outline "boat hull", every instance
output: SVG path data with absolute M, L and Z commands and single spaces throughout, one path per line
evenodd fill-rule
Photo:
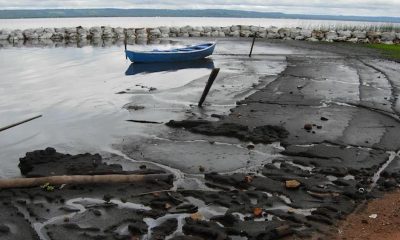
M 204 49 L 199 50 L 191 51 L 180 52 L 175 50 L 175 52 L 171 51 L 165 51 L 137 52 L 126 50 L 126 55 L 132 62 L 137 63 L 144 63 L 167 62 L 180 62 L 197 60 L 202 59 L 208 56 L 212 55 L 215 48 L 215 43 Z

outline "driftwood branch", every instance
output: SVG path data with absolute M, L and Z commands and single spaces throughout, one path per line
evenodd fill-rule
M 0 189 L 13 188 L 21 188 L 30 187 L 41 186 L 48 183 L 52 185 L 73 184 L 96 184 L 103 183 L 101 184 L 122 183 L 134 183 L 150 181 L 168 181 L 172 179 L 172 174 L 162 174 L 134 175 L 119 175 L 115 174 L 113 175 L 83 175 L 61 176 L 56 176 L 33 178 L 26 178 L 4 179 L 0 179 Z

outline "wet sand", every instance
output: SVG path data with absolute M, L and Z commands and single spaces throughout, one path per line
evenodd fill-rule
M 357 211 L 347 217 L 345 221 L 341 222 L 337 231 L 337 239 L 357 240 L 358 239 L 380 239 L 393 240 L 400 239 L 400 231 L 398 227 L 400 224 L 399 220 L 400 208 L 400 192 L 397 190 L 394 192 L 386 194 L 381 198 L 372 201 L 362 207 Z
M 193 107 L 185 110 L 186 114 L 166 125 L 162 125 L 151 135 L 130 136 L 113 146 L 113 151 L 101 156 L 87 155 L 83 157 L 108 163 L 99 169 L 109 171 L 171 174 L 173 178 L 136 185 L 129 184 L 98 186 L 67 186 L 48 193 L 39 188 L 4 190 L 0 192 L 4 210 L 10 217 L 2 214 L 1 234 L 9 239 L 35 239 L 39 234 L 42 239 L 269 239 L 302 239 L 331 237 L 338 225 L 361 204 L 397 187 L 400 182 L 399 167 L 400 103 L 398 95 L 400 89 L 399 64 L 385 59 L 371 50 L 350 45 L 320 44 L 297 42 L 270 42 L 265 44 L 289 50 L 287 54 L 278 54 L 285 57 L 286 69 L 274 78 L 260 78 L 253 92 L 245 95 L 229 113 L 216 118 L 211 116 L 216 92 L 208 98 L 203 112 Z M 53 175 L 64 174 L 70 163 L 70 157 L 49 150 L 27 154 L 29 161 L 38 162 L 25 176 L 32 172 L 51 172 L 48 165 L 60 163 Z M 255 65 L 246 65 L 243 55 L 229 55 L 229 60 L 242 59 L 246 72 Z M 99 164 L 90 165 L 78 174 L 95 172 Z M 231 76 L 228 71 L 222 78 L 227 88 Z M 263 70 L 262 62 L 253 71 Z M 23 226 L 21 232 L 16 231 L 16 226 Z M 74 167 L 68 174 L 76 174 Z M 62 160 L 53 163 L 54 157 Z M 71 156 L 76 160 L 83 156 Z M 50 160 L 43 163 L 41 159 Z

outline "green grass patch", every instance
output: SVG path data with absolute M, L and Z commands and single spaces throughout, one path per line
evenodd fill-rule
M 385 55 L 392 58 L 399 60 L 400 60 L 400 45 L 396 45 L 378 44 L 368 44 L 366 45 L 370 48 L 373 48 L 379 50 Z

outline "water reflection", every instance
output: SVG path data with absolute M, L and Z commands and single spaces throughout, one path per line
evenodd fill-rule
M 124 46 L 124 39 L 120 39 L 110 38 L 108 39 L 95 38 L 91 39 L 65 40 L 39 39 L 24 40 L 14 41 L 4 40 L 0 40 L 0 48 L 27 47 L 53 48 L 62 47 L 75 47 L 80 48 L 88 46 L 99 47 Z M 127 45 L 152 45 L 156 44 L 163 45 L 177 45 L 179 41 L 175 41 L 166 39 L 127 39 Z
M 187 69 L 198 69 L 202 68 L 207 69 L 213 69 L 214 67 L 214 62 L 212 59 L 206 58 L 207 59 L 203 59 L 194 61 L 166 63 L 143 64 L 137 63 L 132 63 L 127 70 L 126 69 L 125 75 L 133 75 L 145 73 L 169 72 L 178 71 L 178 70 Z

